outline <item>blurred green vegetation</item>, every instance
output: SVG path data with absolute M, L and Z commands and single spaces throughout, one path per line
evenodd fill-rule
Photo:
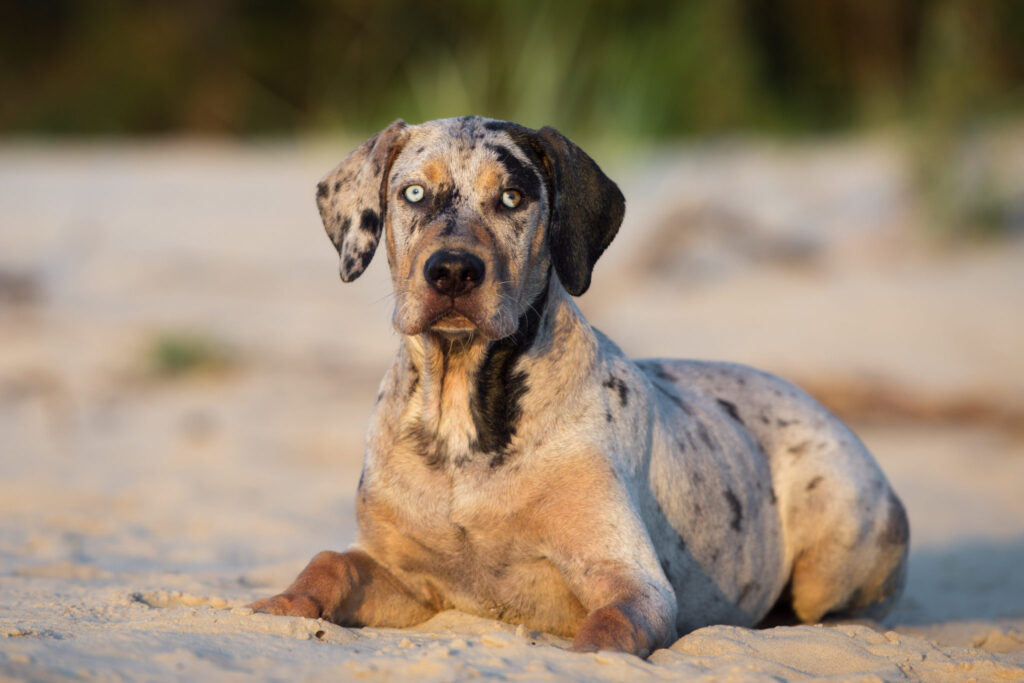
M 177 378 L 189 376 L 221 374 L 232 367 L 231 354 L 227 347 L 218 341 L 197 333 L 176 331 L 160 333 L 152 339 L 146 351 L 146 363 L 150 372 L 159 378 Z
M 473 112 L 535 125 L 553 124 L 584 140 L 612 134 L 631 141 L 751 130 L 775 133 L 825 132 L 894 121 L 918 121 L 937 130 L 1021 111 L 1024 100 L 1024 4 L 1018 0 L 709 0 L 506 1 L 450 0 L 417 3 L 395 0 L 93 0 L 7 0 L 0 4 L 0 132 L 26 134 L 165 134 L 287 135 L 338 129 L 359 134 L 378 129 L 398 116 L 414 121 Z

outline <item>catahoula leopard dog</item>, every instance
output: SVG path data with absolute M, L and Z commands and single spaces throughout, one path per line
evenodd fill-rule
M 357 499 L 358 537 L 351 549 L 318 554 L 285 592 L 251 605 L 259 612 L 320 618 L 348 626 L 408 627 L 450 608 L 572 638 L 575 651 L 618 650 L 644 656 L 694 628 L 712 624 L 756 625 L 780 602 L 804 623 L 835 615 L 883 616 L 903 587 L 909 534 L 904 509 L 867 449 L 847 427 L 801 390 L 772 375 L 732 363 L 630 358 L 586 321 L 572 299 L 588 290 L 595 263 L 618 231 L 626 207 L 620 190 L 587 154 L 558 132 L 472 116 L 408 125 L 400 119 L 354 150 L 317 187 L 317 203 L 328 234 L 340 254 L 342 281 L 357 279 L 370 262 L 382 237 L 395 291 L 394 325 L 403 338 L 383 380 L 369 426 Z

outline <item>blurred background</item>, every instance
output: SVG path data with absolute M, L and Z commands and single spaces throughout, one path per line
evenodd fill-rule
M 672 3 L 646 1 L 478 2 L 463 0 L 417 3 L 388 0 L 372 3 L 337 0 L 276 1 L 94 2 L 5 2 L 2 10 L 3 100 L 0 123 L 5 131 L 34 134 L 137 135 L 196 133 L 234 136 L 307 134 L 311 131 L 376 130 L 399 113 L 416 121 L 463 111 L 574 130 L 577 136 L 655 140 L 749 130 L 790 134 L 843 131 L 862 126 L 906 122 L 933 126 L 977 125 L 1019 112 L 1022 100 L 1024 8 L 1012 1 L 834 0 L 811 4 L 782 0 L 694 0 Z
M 911 512 L 915 549 L 911 588 L 896 617 L 906 623 L 1024 614 L 1024 437 L 1024 3 L 1013 0 L 935 0 L 441 1 L 0 1 L 0 511 L 0 575 L 17 577 L 4 601 L 53 579 L 166 586 L 246 596 L 278 587 L 316 550 L 344 546 L 354 537 L 353 499 L 366 421 L 377 384 L 399 340 L 390 329 L 390 282 L 380 256 L 360 280 L 344 287 L 314 207 L 314 184 L 355 145 L 390 122 L 476 114 L 556 127 L 594 156 L 628 196 L 627 219 L 579 305 L 631 355 L 727 359 L 754 364 L 799 382 L 855 426 L 896 484 Z

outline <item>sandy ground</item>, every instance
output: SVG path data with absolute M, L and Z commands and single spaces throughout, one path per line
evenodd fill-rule
M 559 638 L 449 612 L 413 630 L 345 629 L 319 621 L 249 614 L 241 605 L 281 589 L 318 549 L 345 547 L 354 537 L 353 499 L 360 466 L 362 435 L 378 379 L 398 340 L 390 330 L 388 283 L 381 258 L 360 281 L 343 287 L 312 202 L 313 184 L 348 148 L 336 141 L 296 146 L 232 147 L 196 143 L 133 146 L 3 145 L 0 159 L 0 679 L 306 679 L 332 677 L 395 679 L 757 680 L 829 677 L 838 680 L 1022 680 L 1024 664 L 1024 244 L 941 248 L 921 236 L 898 154 L 879 140 L 783 149 L 761 144 L 697 148 L 610 165 L 629 199 L 628 219 L 580 306 L 631 354 L 721 358 L 751 363 L 796 379 L 838 405 L 854 394 L 849 416 L 908 506 L 912 525 L 911 575 L 905 596 L 884 624 L 853 623 L 751 630 L 720 626 L 699 629 L 644 661 L 621 654 L 569 654 Z M 214 345 L 200 371 L 172 377 L 154 359 L 153 346 L 182 334 Z

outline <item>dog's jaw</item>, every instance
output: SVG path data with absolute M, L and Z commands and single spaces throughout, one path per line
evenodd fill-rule
M 409 337 L 431 331 L 447 335 L 464 336 L 469 335 L 478 336 L 491 341 L 501 339 L 515 333 L 520 312 L 512 310 L 515 294 L 499 290 L 487 296 L 482 291 L 469 297 L 453 298 L 433 295 L 428 292 L 410 292 L 404 295 L 399 291 L 396 296 L 396 303 L 393 315 L 393 325 L 398 332 Z M 489 301 L 501 301 L 503 305 L 495 305 Z

